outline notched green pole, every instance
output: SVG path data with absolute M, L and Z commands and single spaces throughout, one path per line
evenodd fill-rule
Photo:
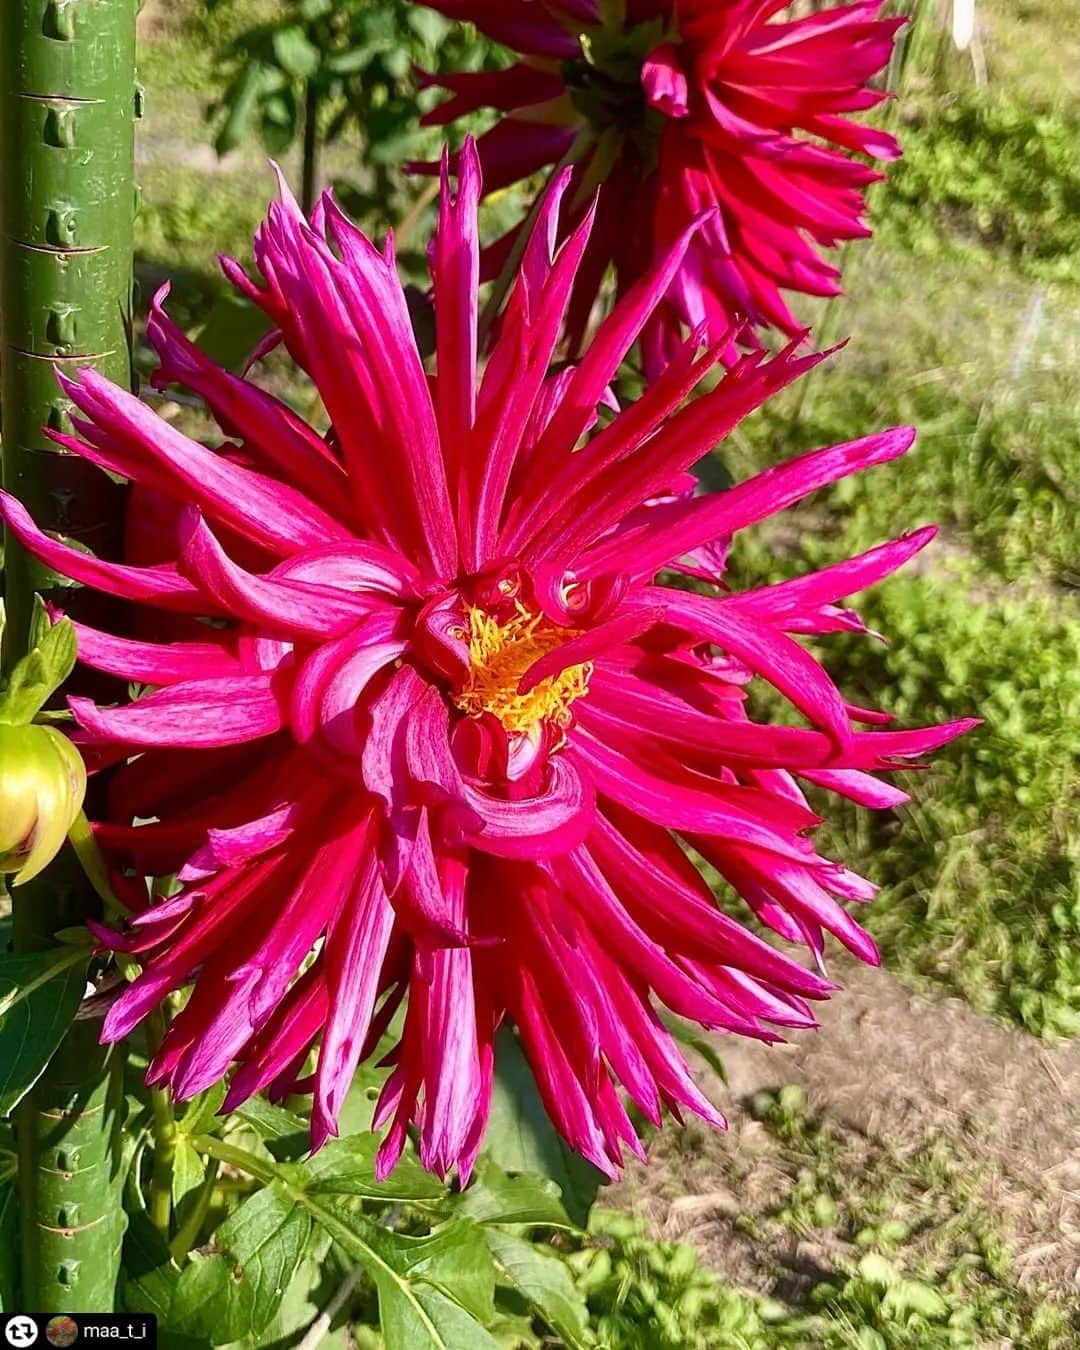
M 54 373 L 91 364 L 119 383 L 129 384 L 135 95 L 134 0 L 0 0 L 0 351 L 4 486 L 23 501 L 39 524 L 107 556 L 115 551 L 122 520 L 121 491 L 108 477 L 79 458 L 59 452 L 43 429 L 69 430 L 69 410 Z M 108 1311 L 113 1305 L 123 1227 L 119 1182 L 119 1059 L 98 1046 L 99 1024 L 77 1021 L 41 1080 L 19 1107 L 21 1306 L 31 1312 Z M 13 928 L 16 947 L 27 951 L 49 946 L 57 929 L 79 922 L 94 908 L 89 889 L 70 858 L 62 858 L 41 879 L 13 892 Z M 27 557 L 9 537 L 5 547 L 6 662 L 17 659 L 25 645 L 34 589 L 53 593 L 62 583 Z M 65 591 L 65 606 L 91 618 L 93 598 Z

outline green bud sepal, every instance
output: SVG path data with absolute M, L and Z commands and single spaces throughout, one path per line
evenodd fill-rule
M 0 873 L 15 873 L 12 884 L 19 885 L 39 874 L 56 855 L 81 811 L 86 785 L 86 770 L 79 752 L 63 734 L 51 726 L 13 726 L 0 724 Z
M 0 692 L 0 873 L 15 873 L 12 884 L 19 885 L 39 874 L 56 855 L 81 811 L 86 785 L 86 770 L 79 752 L 63 734 L 52 726 L 33 724 L 46 702 L 70 675 L 76 659 L 76 640 L 72 624 L 64 618 L 53 624 L 39 596 L 35 598 L 30 650 L 17 664 Z M 3 626 L 3 612 L 0 606 L 0 632 Z

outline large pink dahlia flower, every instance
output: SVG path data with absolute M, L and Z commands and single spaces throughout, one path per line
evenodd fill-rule
M 871 234 L 864 216 L 864 189 L 881 175 L 847 152 L 887 161 L 900 153 L 894 138 L 847 116 L 872 108 L 886 96 L 869 83 L 888 62 L 900 19 L 879 19 L 883 0 L 863 0 L 794 18 L 784 0 L 622 0 L 424 0 L 447 16 L 474 22 L 481 31 L 521 54 L 508 69 L 427 77 L 453 95 L 424 119 L 440 126 L 482 107 L 499 110 L 499 122 L 478 141 L 487 192 L 493 192 L 561 161 L 575 165 L 566 229 L 580 221 L 599 188 L 596 223 L 579 272 L 569 316 L 571 342 L 579 341 L 609 262 L 623 291 L 668 250 L 693 216 L 706 207 L 719 208 L 698 234 L 642 334 L 646 369 L 655 374 L 682 326 L 706 323 L 710 341 L 722 336 L 736 317 L 794 336 L 800 329 L 781 292 L 838 295 L 839 272 L 819 250 Z M 512 234 L 493 247 L 483 261 L 488 274 L 498 272 L 514 242 Z
M 150 900 L 138 887 L 126 932 L 98 929 L 102 942 L 135 955 L 144 969 L 111 1006 L 104 1035 L 121 1038 L 172 991 L 192 986 L 148 1072 L 184 1098 L 234 1069 L 227 1100 L 312 1089 L 314 1144 L 331 1135 L 349 1081 L 404 1002 L 403 1028 L 378 1108 L 381 1171 L 390 1170 L 413 1123 L 427 1167 L 467 1173 L 483 1137 L 490 1099 L 494 1032 L 506 1018 L 517 1028 L 551 1117 L 573 1147 L 611 1174 L 639 1143 L 615 1082 L 650 1119 L 687 1108 L 718 1124 L 657 1012 L 658 1004 L 708 1027 L 773 1041 L 777 1028 L 813 1025 L 809 1003 L 834 987 L 720 911 L 683 846 L 709 861 L 767 926 L 821 958 L 825 931 L 871 963 L 876 949 L 845 907 L 874 888 L 816 852 L 807 834 L 818 822 L 798 784 L 815 783 L 872 806 L 893 806 L 905 795 L 875 778 L 946 742 L 971 724 L 890 732 L 885 715 L 852 708 L 793 635 L 861 627 L 836 601 L 889 573 L 931 538 L 925 529 L 801 579 L 739 593 L 720 580 L 726 539 L 843 475 L 901 455 L 913 436 L 904 428 L 793 459 L 720 495 L 695 496 L 686 471 L 746 413 L 819 357 L 745 355 L 712 390 L 685 401 L 719 355 L 694 336 L 640 400 L 597 426 L 613 374 L 682 262 L 696 225 L 604 322 L 580 364 L 550 375 L 548 366 L 590 231 L 589 218 L 556 250 L 563 174 L 545 198 L 487 366 L 476 363 L 479 167 L 467 146 L 456 196 L 444 187 L 432 257 L 437 327 L 436 373 L 424 372 L 390 248 L 380 253 L 325 196 L 309 224 L 285 192 L 255 236 L 259 286 L 228 260 L 227 273 L 271 317 L 291 355 L 315 380 L 331 426 L 322 436 L 254 382 L 214 367 L 153 303 L 149 334 L 162 359 L 157 382 L 181 381 L 204 398 L 229 440 L 206 449 L 88 369 L 64 385 L 78 412 L 64 446 L 181 508 L 157 565 L 107 564 L 40 533 L 15 499 L 3 497 L 3 516 L 15 536 L 48 564 L 82 583 L 166 613 L 169 641 L 136 640 L 78 627 L 83 661 L 154 690 L 119 708 L 71 699 L 91 762 L 116 765 L 99 839 L 119 872 L 179 876 L 180 893 Z M 750 720 L 746 691 L 754 676 L 775 685 L 809 724 L 772 726 Z

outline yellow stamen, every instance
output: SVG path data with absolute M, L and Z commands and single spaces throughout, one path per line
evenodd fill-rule
M 491 712 L 509 733 L 527 733 L 544 720 L 564 729 L 571 721 L 570 704 L 587 692 L 592 666 L 588 663 L 571 666 L 554 676 L 546 678 L 523 695 L 517 691 L 522 677 L 538 659 L 576 636 L 575 630 L 558 627 L 539 614 L 531 614 L 520 602 L 513 617 L 501 623 L 481 608 L 469 607 L 468 614 L 471 671 L 464 686 L 453 696 L 457 706 L 472 717 Z

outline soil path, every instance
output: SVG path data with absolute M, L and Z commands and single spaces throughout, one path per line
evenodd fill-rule
M 983 1018 L 957 999 L 934 999 L 911 992 L 887 973 L 840 961 L 831 972 L 846 988 L 820 1009 L 821 1030 L 795 1034 L 788 1045 L 769 1047 L 735 1037 L 717 1041 L 729 1084 L 703 1068 L 702 1085 L 730 1118 L 728 1134 L 696 1134 L 690 1151 L 677 1128 L 654 1143 L 650 1168 L 633 1167 L 611 1199 L 642 1211 L 663 1236 L 690 1238 L 714 1267 L 746 1287 L 776 1287 L 736 1221 L 739 1215 L 759 1211 L 790 1186 L 791 1166 L 747 1108 L 752 1094 L 794 1083 L 804 1086 L 811 1110 L 823 1111 L 857 1151 L 904 1161 L 933 1139 L 944 1139 L 978 1186 L 979 1198 L 1012 1245 L 1017 1279 L 1046 1281 L 1073 1296 L 1080 1285 L 1080 1043 L 1051 1046 Z M 802 1262 L 833 1255 L 796 1242 Z

